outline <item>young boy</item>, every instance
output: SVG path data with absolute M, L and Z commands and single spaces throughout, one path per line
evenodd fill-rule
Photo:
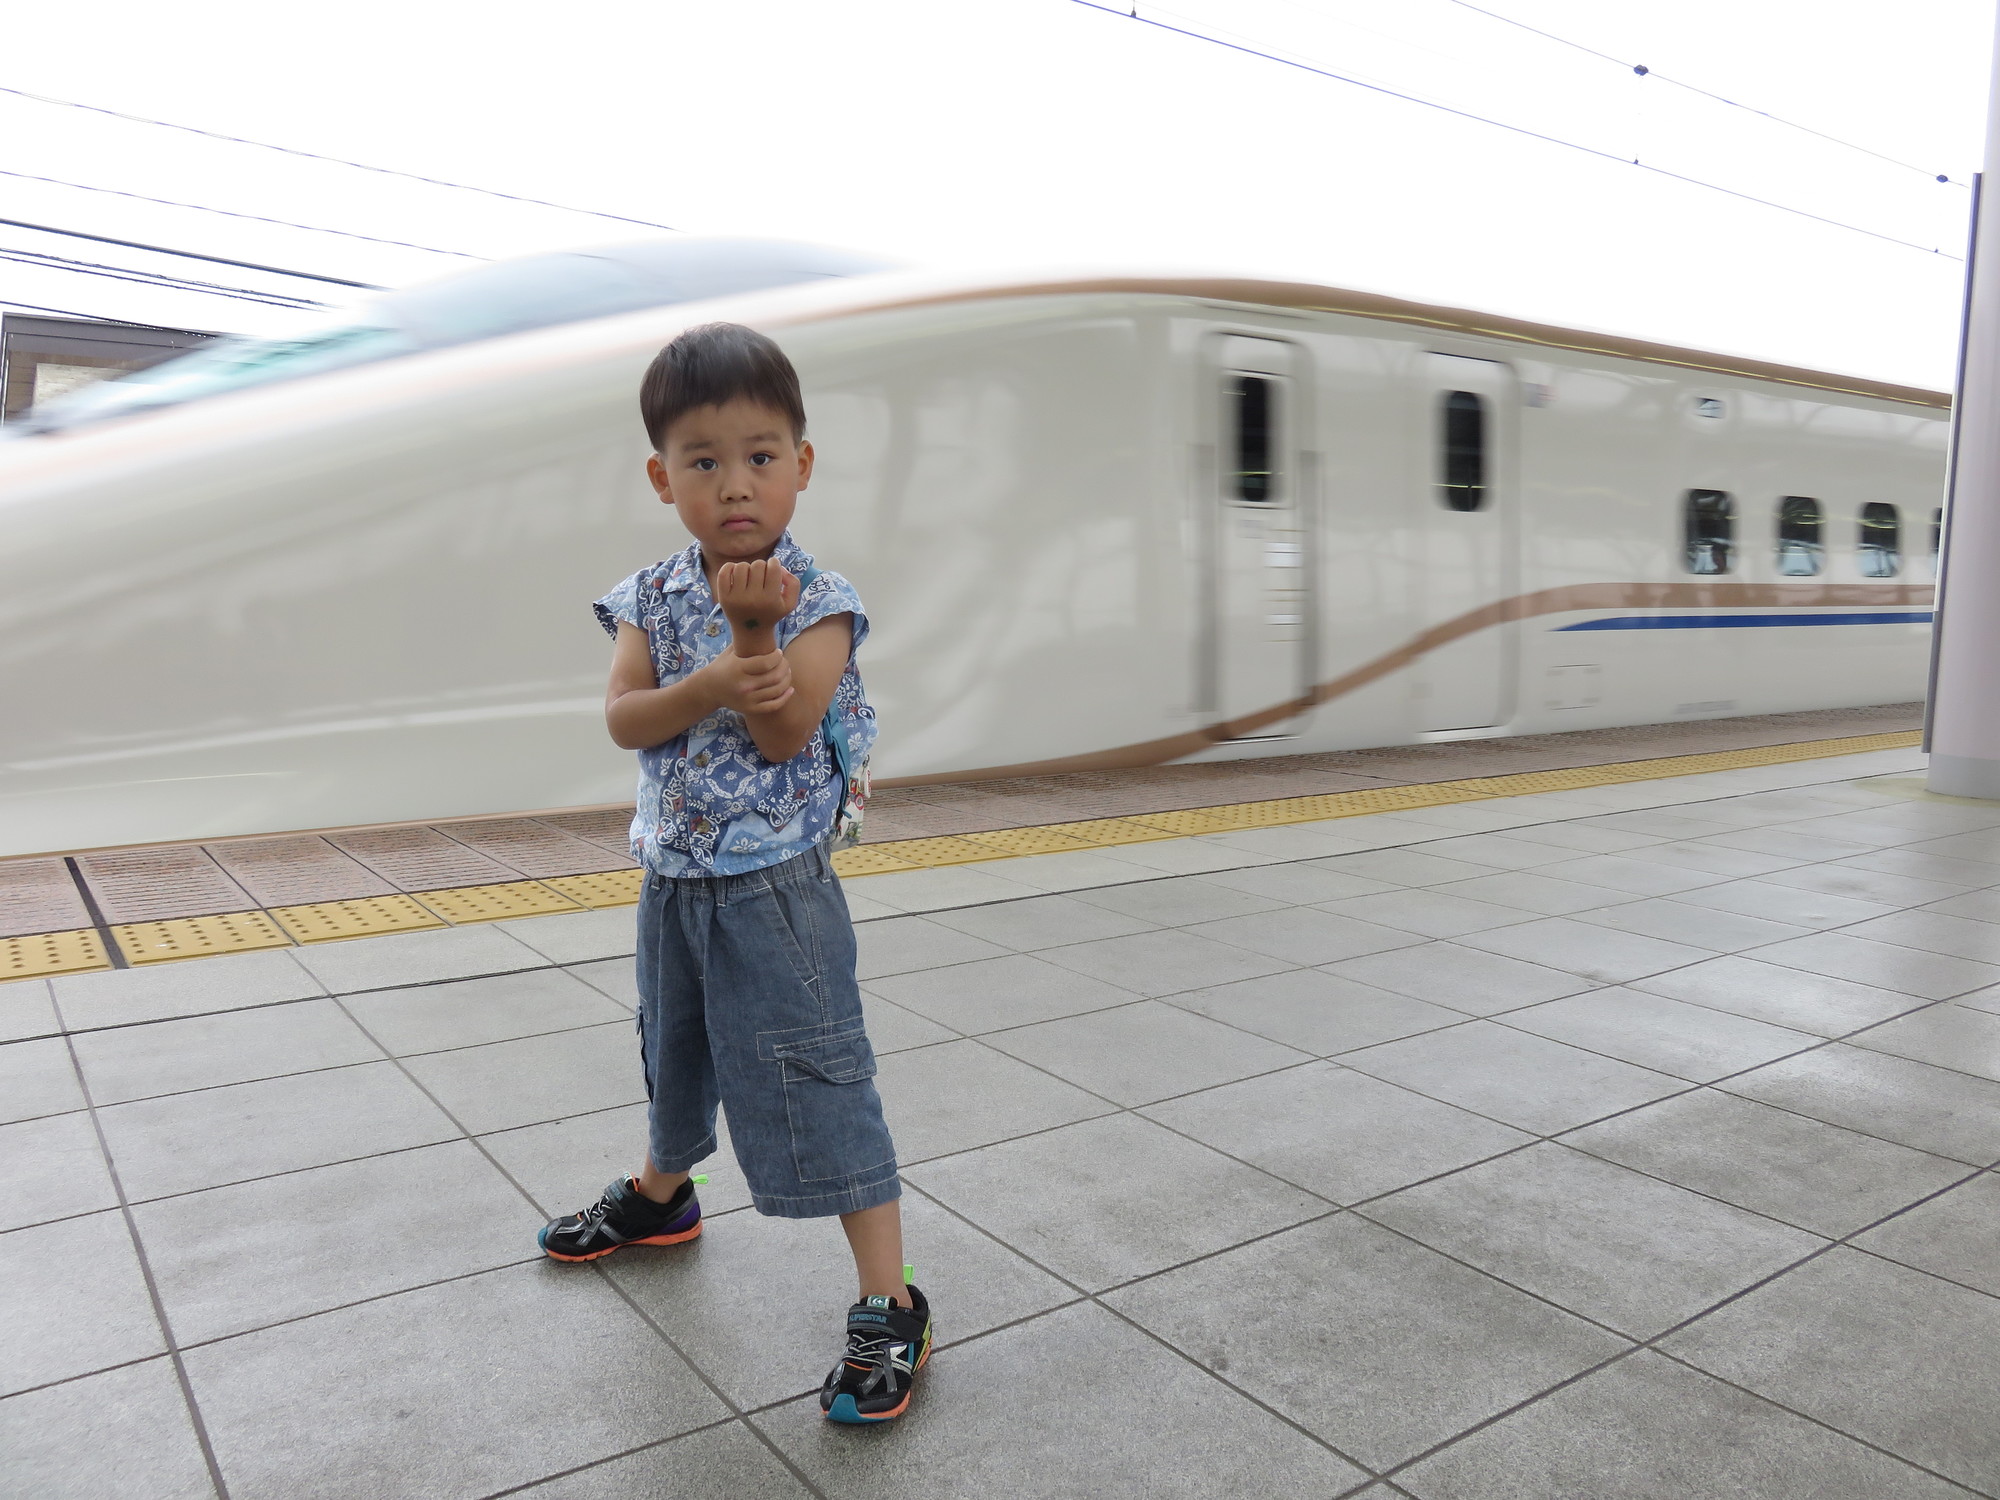
M 796 373 L 775 342 L 741 325 L 715 324 L 687 330 L 658 354 L 642 381 L 640 410 L 654 449 L 647 476 L 695 540 L 676 556 L 630 577 L 594 606 L 615 641 L 605 717 L 614 743 L 639 752 L 641 774 L 632 845 L 644 868 L 637 950 L 641 1054 L 651 1102 L 645 1169 L 611 1184 L 595 1205 L 546 1225 L 539 1244 L 554 1260 L 591 1261 L 629 1245 L 683 1244 L 702 1230 L 690 1169 L 714 1151 L 717 1103 L 726 1110 L 732 1144 L 759 1213 L 793 1217 L 839 1216 L 857 1266 L 860 1298 L 848 1312 L 846 1354 L 822 1385 L 821 1408 L 836 1422 L 882 1422 L 901 1415 L 932 1342 L 928 1302 L 904 1277 L 895 1150 L 882 1116 L 856 979 L 854 933 L 826 843 L 847 788 L 821 726 L 832 703 L 858 760 L 876 733 L 853 657 L 869 627 L 856 592 L 842 576 L 813 568 L 786 529 L 814 465 Z

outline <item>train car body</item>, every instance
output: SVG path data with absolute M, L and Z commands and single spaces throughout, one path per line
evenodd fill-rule
M 851 576 L 872 612 L 863 670 L 881 719 L 877 781 L 953 779 L 1339 749 L 1907 700 L 1923 692 L 1947 399 L 1934 394 L 1304 285 L 1191 278 L 963 278 L 895 272 L 775 289 L 540 329 L 234 394 L 0 446 L 0 855 L 598 804 L 629 797 L 633 767 L 601 727 L 607 645 L 587 605 L 620 578 L 686 543 L 645 482 L 635 389 L 650 356 L 685 325 L 728 318 L 771 331 L 801 369 L 818 467 L 793 529 L 822 564 Z

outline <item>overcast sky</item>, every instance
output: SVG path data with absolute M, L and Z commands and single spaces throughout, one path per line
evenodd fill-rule
M 355 0 L 335 10 L 193 0 L 172 7 L 105 0 L 93 6 L 14 6 L 0 32 L 0 85 L 706 233 L 752 233 L 840 243 L 920 262 L 1173 266 L 1283 275 L 1925 385 L 1950 383 L 1970 177 L 1980 165 L 1993 7 L 1989 0 L 1732 0 L 1726 5 L 1613 0 L 1480 0 L 1482 7 L 1618 59 L 1606 61 L 1445 0 L 1178 0 L 1137 13 L 1612 154 L 1608 161 L 1066 1 L 607 0 L 571 11 L 542 3 Z M 492 257 L 657 233 L 0 95 L 0 169 Z M 435 276 L 471 261 L 0 176 L 4 217 L 391 285 Z M 255 304 L 0 262 L 0 299 L 178 326 L 275 331 L 293 317 Z M 0 245 L 320 297 L 338 290 L 0 227 Z M 1894 244 L 1634 167 L 1633 159 L 1905 242 Z M 1692 84 L 1923 169 L 1910 171 L 1678 87 Z

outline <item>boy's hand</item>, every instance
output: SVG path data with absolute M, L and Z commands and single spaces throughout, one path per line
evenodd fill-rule
M 715 571 L 714 588 L 716 599 L 731 623 L 735 655 L 743 657 L 760 658 L 776 650 L 776 625 L 796 605 L 799 595 L 798 579 L 774 558 L 749 562 L 728 562 Z
M 781 709 L 794 695 L 791 666 L 783 652 L 774 649 L 762 655 L 741 655 L 740 641 L 736 650 L 723 653 L 700 670 L 706 686 L 719 705 L 747 716 L 771 713 Z

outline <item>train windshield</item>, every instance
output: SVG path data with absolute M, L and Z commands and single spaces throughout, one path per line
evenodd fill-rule
M 651 307 L 891 269 L 891 262 L 824 247 L 770 241 L 685 239 L 552 253 L 490 264 L 369 300 L 313 329 L 280 338 L 223 337 L 160 364 L 93 385 L 37 407 L 7 427 L 22 434 L 66 430 L 99 421 L 370 362 Z

